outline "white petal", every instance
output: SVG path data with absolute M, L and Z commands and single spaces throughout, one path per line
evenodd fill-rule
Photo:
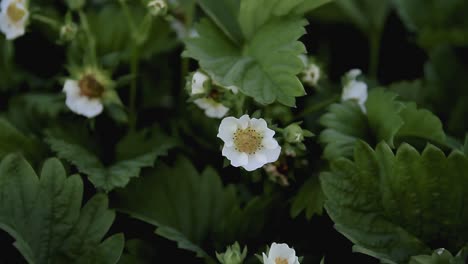
M 266 156 L 267 163 L 269 163 L 277 161 L 280 155 L 281 151 L 281 147 L 278 145 L 276 148 L 272 149 L 264 149 L 259 152 Z
M 209 78 L 208 76 L 198 71 L 196 72 L 195 72 L 192 79 L 191 92 L 192 95 L 199 94 L 201 94 L 205 92 L 204 84 Z
M 246 129 L 249 125 L 250 121 L 250 117 L 248 115 L 244 115 L 240 117 L 238 121 L 239 127 L 241 129 Z
M 260 119 L 252 118 L 250 121 L 250 126 L 254 129 L 258 131 L 263 131 L 267 129 L 268 129 L 266 121 L 264 119 Z
M 224 146 L 222 151 L 222 155 L 226 157 L 227 159 L 231 161 L 231 165 L 235 167 L 243 166 L 247 164 L 249 162 L 248 155 L 245 153 L 238 152 L 234 147 L 230 147 Z
M 206 109 L 205 110 L 205 114 L 209 117 L 216 118 L 220 118 L 224 117 L 229 110 L 229 108 L 228 108 L 223 105 L 219 103 L 214 104 L 216 105 L 212 105 Z
M 270 138 L 264 137 L 262 141 L 262 146 L 263 144 L 264 148 L 269 149 L 273 149 L 277 148 L 279 144 L 278 143 L 274 138 Z
M 289 247 L 287 244 L 283 243 L 279 244 L 273 243 L 270 249 L 268 257 L 271 259 L 275 259 L 279 257 L 282 258 L 289 260 L 291 257 L 295 257 L 296 255 L 295 250 Z
M 234 134 L 238 128 L 237 121 L 237 119 L 233 117 L 227 117 L 222 120 L 222 121 L 219 127 L 217 137 L 222 139 L 228 147 L 233 146 L 233 142 Z
M 259 153 L 257 153 L 253 155 L 253 159 L 259 163 L 265 164 L 266 162 L 267 164 L 267 158 L 265 154 L 261 152 Z M 250 158 L 249 159 L 250 161 Z
M 288 263 L 293 264 L 300 264 L 297 256 L 292 256 L 288 259 Z
M 0 16 L 0 29 L 5 35 L 8 40 L 11 40 L 23 35 L 24 35 L 25 31 L 26 23 L 29 17 L 29 12 L 26 8 L 24 1 L 19 1 L 4 0 L 2 3 L 2 10 Z M 16 5 L 16 8 L 21 9 L 25 11 L 25 15 L 20 20 L 15 22 L 8 16 L 7 12 L 9 5 Z
M 80 94 L 80 90 L 79 85 L 77 81 L 68 79 L 69 80 L 66 80 L 64 84 L 63 91 L 66 93 L 67 97 L 70 96 L 77 96 Z
M 353 69 L 347 72 L 349 73 L 345 74 L 347 75 L 345 76 L 351 80 L 356 79 L 360 74 L 361 76 L 362 72 L 360 69 Z
M 67 95 L 66 101 L 66 105 L 68 106 L 71 111 L 89 118 L 92 118 L 100 114 L 103 110 L 103 106 L 100 100 L 98 99 L 90 99 L 84 96 L 76 95 L 78 96 L 74 95 L 71 96 Z
M 256 159 L 254 155 L 252 155 L 248 157 L 248 163 L 242 166 L 242 167 L 248 171 L 253 171 L 260 168 L 265 164 L 264 162 L 260 162 Z
M 367 84 L 363 82 L 357 81 L 350 81 L 343 89 L 342 98 L 343 102 L 345 100 L 353 99 L 358 100 L 358 102 L 364 101 L 367 100 Z

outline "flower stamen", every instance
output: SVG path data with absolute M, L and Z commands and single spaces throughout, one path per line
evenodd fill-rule
M 18 7 L 16 2 L 14 2 L 10 4 L 7 9 L 7 14 L 11 20 L 15 23 L 21 21 L 24 17 L 26 15 L 26 11 L 23 9 Z
M 242 152 L 249 154 L 255 154 L 258 150 L 262 148 L 262 142 L 263 136 L 258 132 L 250 127 L 247 128 L 243 130 L 241 129 L 237 129 L 237 130 L 234 134 L 234 141 L 235 147 L 237 151 Z
M 80 93 L 84 96 L 91 98 L 101 98 L 104 91 L 104 87 L 97 81 L 93 75 L 86 75 L 79 81 Z
M 276 258 L 275 259 L 275 264 L 288 264 L 288 260 L 284 258 L 278 257 Z

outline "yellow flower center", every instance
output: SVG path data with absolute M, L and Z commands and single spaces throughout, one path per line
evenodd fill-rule
M 235 147 L 237 151 L 242 152 L 249 154 L 255 154 L 262 146 L 261 142 L 262 142 L 263 137 L 260 133 L 253 129 L 249 127 L 243 130 L 241 129 L 237 129 L 237 130 L 234 134 L 234 141 Z
M 104 91 L 104 87 L 97 81 L 93 75 L 85 75 L 79 82 L 79 86 L 81 94 L 87 97 L 92 98 L 101 98 Z
M 17 6 L 17 2 L 12 2 L 7 8 L 7 14 L 10 19 L 14 22 L 18 22 L 23 19 L 26 14 L 26 12 L 24 9 L 20 8 Z
M 278 256 L 275 260 L 275 264 L 288 264 L 288 263 L 287 259 L 279 257 Z

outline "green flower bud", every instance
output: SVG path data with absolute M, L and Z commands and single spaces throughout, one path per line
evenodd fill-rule
M 147 8 L 148 8 L 151 15 L 156 16 L 162 16 L 166 14 L 168 10 L 168 6 L 166 2 L 163 0 L 152 0 L 147 4 Z
M 285 138 L 286 142 L 291 143 L 299 143 L 303 142 L 305 137 L 309 137 L 314 135 L 314 134 L 307 130 L 303 130 L 299 125 L 298 123 L 293 123 L 284 129 L 283 133 Z
M 67 42 L 73 41 L 78 31 L 78 28 L 76 24 L 72 22 L 68 23 L 67 23 L 61 26 L 60 31 L 60 41 Z
M 247 255 L 247 247 L 243 247 L 242 253 L 239 245 L 236 241 L 232 246 L 228 246 L 225 252 L 220 254 L 216 253 L 217 258 L 221 264 L 242 264 Z

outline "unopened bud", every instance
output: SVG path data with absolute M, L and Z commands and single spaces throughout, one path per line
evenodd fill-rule
M 166 2 L 163 0 L 153 0 L 149 2 L 147 6 L 151 15 L 156 16 L 162 16 L 166 14 L 168 10 L 168 6 Z

